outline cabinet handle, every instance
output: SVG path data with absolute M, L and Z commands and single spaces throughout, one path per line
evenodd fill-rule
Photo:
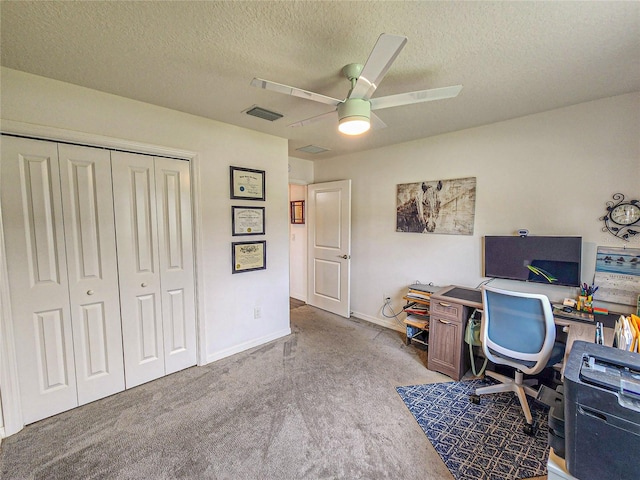
M 442 302 L 439 302 L 440 305 L 444 307 L 451 307 L 451 304 Z
M 450 324 L 451 322 L 440 319 L 438 319 L 439 322 L 443 324 Z
M 148 284 L 144 282 L 142 284 L 141 282 L 141 287 L 147 287 Z
M 89 290 L 85 293 L 87 293 L 87 295 L 93 295 L 94 293 L 94 291 L 93 290 Z

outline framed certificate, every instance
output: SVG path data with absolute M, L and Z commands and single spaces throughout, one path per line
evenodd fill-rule
M 230 168 L 230 199 L 254 200 L 265 201 L 265 171 L 244 168 L 232 166 Z
M 266 241 L 257 241 L 253 242 L 232 242 L 232 274 L 266 269 Z
M 232 206 L 232 236 L 247 235 L 260 235 L 265 234 L 265 207 L 250 207 Z

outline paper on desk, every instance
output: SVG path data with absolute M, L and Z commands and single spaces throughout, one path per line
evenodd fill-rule
M 634 336 L 635 332 L 632 328 L 628 319 L 624 316 L 622 314 L 616 322 L 615 330 L 614 335 L 617 347 L 623 350 L 629 351 L 634 341 Z

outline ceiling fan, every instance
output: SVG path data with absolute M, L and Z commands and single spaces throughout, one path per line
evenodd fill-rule
M 288 125 L 294 127 L 308 125 L 337 115 L 339 122 L 338 130 L 348 135 L 358 135 L 369 130 L 372 123 L 374 128 L 383 128 L 387 125 L 372 111 L 392 107 L 456 97 L 462 89 L 462 85 L 410 92 L 375 98 L 371 97 L 407 41 L 407 37 L 383 33 L 378 39 L 365 65 L 348 63 L 341 71 L 351 83 L 351 88 L 346 98 L 342 100 L 297 88 L 258 78 L 254 78 L 251 82 L 252 86 L 314 101 L 336 107 L 334 110 Z

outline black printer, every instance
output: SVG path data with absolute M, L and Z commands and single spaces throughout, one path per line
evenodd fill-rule
M 572 346 L 565 369 L 564 390 L 564 414 L 565 460 L 569 473 L 581 480 L 598 480 L 609 479 L 623 480 L 640 478 L 640 354 L 577 340 Z

